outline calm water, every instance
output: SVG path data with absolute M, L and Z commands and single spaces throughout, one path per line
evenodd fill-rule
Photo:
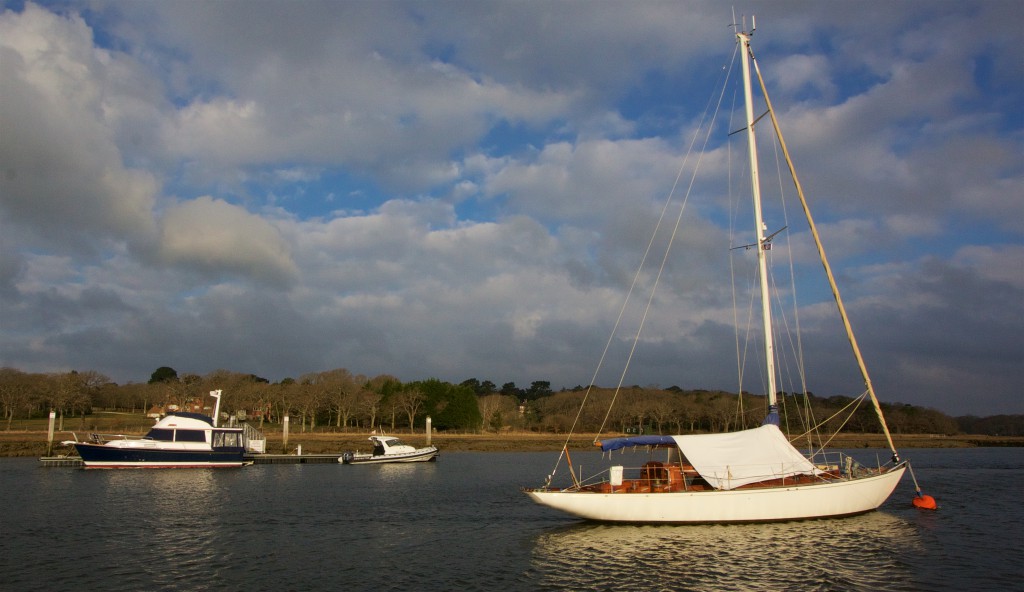
M 278 465 L 229 470 L 101 471 L 39 467 L 35 459 L 0 459 L 0 590 L 41 590 L 569 590 L 1024 590 L 1024 449 L 906 450 L 925 491 L 939 499 L 940 512 L 924 513 L 909 506 L 913 490 L 909 475 L 880 511 L 849 519 L 763 525 L 713 526 L 620 526 L 586 523 L 530 503 L 518 488 L 540 483 L 553 466 L 553 453 L 447 453 L 436 463 L 400 466 Z M 596 469 L 598 457 L 580 453 L 573 460 Z

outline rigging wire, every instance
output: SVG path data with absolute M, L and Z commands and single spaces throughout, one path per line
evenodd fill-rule
M 704 153 L 708 144 L 723 101 L 731 67 L 726 69 L 726 77 L 723 82 L 721 91 L 715 106 L 715 110 L 707 127 L 707 131 L 686 191 L 683 197 L 677 218 L 664 251 L 663 256 L 635 335 L 627 358 L 607 411 L 599 429 L 601 433 L 606 426 L 613 406 L 621 391 L 632 360 L 637 348 L 659 284 L 669 257 L 671 250 L 680 228 L 683 214 L 693 189 Z M 669 197 L 670 202 L 675 188 L 675 183 Z M 642 268 L 642 264 L 637 273 L 638 278 Z M 659 232 L 660 222 L 659 227 L 655 229 L 655 235 Z M 695 131 L 695 140 L 700 128 Z M 734 51 L 733 60 L 738 53 Z M 679 175 L 683 174 L 681 168 Z
M 800 183 L 780 130 L 776 116 L 757 62 L 752 52 L 750 54 L 760 87 L 770 115 L 772 124 L 777 136 L 799 198 L 822 264 L 847 334 L 847 337 L 856 359 L 867 391 L 892 454 L 893 462 L 899 462 L 899 456 L 875 392 L 855 335 L 853 331 L 839 290 L 812 217 Z
M 838 427 L 832 430 L 832 435 L 828 440 L 821 442 L 819 437 L 819 442 L 816 450 L 810 453 L 813 456 L 823 453 L 834 438 L 845 426 L 852 419 L 854 415 L 868 395 L 866 390 L 857 397 L 853 399 L 843 407 L 824 420 L 819 424 L 808 429 L 808 431 L 793 438 L 793 440 L 798 440 L 806 436 L 810 436 L 811 432 L 817 430 L 819 426 L 824 425 L 836 418 L 845 413 L 845 417 Z
M 732 248 L 729 248 L 729 263 L 735 345 L 738 382 L 738 415 L 742 415 L 742 389 L 744 369 L 743 364 L 745 353 L 741 356 L 736 288 L 736 273 Z M 738 201 L 733 190 L 732 177 L 733 164 L 732 153 L 732 142 L 726 142 L 727 170 L 731 173 L 727 175 L 729 236 L 731 247 L 735 235 L 736 205 Z M 736 113 L 737 93 L 734 89 L 730 113 Z M 731 114 L 729 120 L 729 129 L 733 129 L 733 118 Z
M 787 232 L 785 236 L 787 250 L 790 279 L 791 299 L 795 331 L 787 331 L 796 366 L 800 384 L 800 392 L 803 398 L 803 412 L 798 408 L 798 416 L 803 422 L 806 429 L 820 437 L 816 430 L 814 415 L 808 394 L 804 353 L 802 345 L 802 332 L 801 328 L 798 301 L 798 295 L 791 234 Z M 790 223 L 786 198 L 787 194 L 784 183 L 781 164 L 783 160 L 779 153 L 779 142 L 777 137 L 772 144 L 776 168 L 776 176 L 779 185 L 778 189 L 780 197 L 782 213 L 786 229 L 790 227 Z M 785 309 L 780 297 L 779 306 L 780 314 L 788 327 L 788 320 L 785 315 Z M 808 435 L 808 445 L 812 444 L 812 436 Z M 796 344 L 791 340 L 794 333 L 796 337 Z M 775 294 L 782 294 L 779 290 Z
M 714 101 L 715 91 L 710 95 L 701 118 L 701 124 L 695 129 L 686 153 L 667 196 L 659 217 L 609 336 L 569 431 L 553 470 L 546 478 L 549 485 L 563 457 L 568 455 L 568 445 L 578 425 L 586 404 L 592 393 L 599 373 L 604 365 L 608 353 L 624 317 L 633 294 L 640 282 L 641 276 L 656 239 L 660 233 L 667 211 L 675 199 L 676 192 L 705 122 L 708 129 L 677 218 L 675 226 L 665 251 L 646 310 L 640 324 L 641 330 L 663 270 L 674 239 L 678 230 L 683 212 L 696 178 L 702 157 L 721 107 L 722 100 L 732 67 L 723 67 L 724 77 L 717 103 Z M 638 330 L 629 356 L 604 418 L 598 430 L 598 434 L 603 432 L 624 380 L 630 362 L 640 337 L 640 330 Z M 714 110 L 709 122 L 708 115 L 712 108 L 714 103 Z M 734 64 L 738 51 L 734 51 L 732 60 Z

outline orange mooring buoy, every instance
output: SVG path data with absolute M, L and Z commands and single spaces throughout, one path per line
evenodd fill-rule
M 912 502 L 914 506 L 920 509 L 933 510 L 937 510 L 937 504 L 934 498 L 931 496 L 918 493 L 918 495 L 914 497 Z

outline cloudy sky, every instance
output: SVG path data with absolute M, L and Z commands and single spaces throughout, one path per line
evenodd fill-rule
M 54 3 L 3 2 L 0 34 L 0 365 L 36 372 L 96 369 L 118 382 L 145 381 L 159 365 L 201 375 L 220 368 L 278 379 L 340 367 L 368 375 L 390 373 L 404 380 L 550 381 L 554 389 L 589 383 L 657 219 L 681 170 L 677 198 L 685 196 L 696 157 L 684 160 L 692 140 L 709 144 L 626 384 L 737 389 L 737 350 L 745 347 L 751 254 L 728 248 L 748 242 L 741 184 L 728 175 L 746 162 L 734 117 L 732 12 L 717 2 L 591 1 L 431 2 L 141 2 L 86 0 Z M 882 400 L 930 406 L 951 414 L 1024 413 L 1024 67 L 1019 46 L 1024 16 L 1017 1 L 868 3 L 776 2 L 736 7 L 737 14 L 757 14 L 755 49 Z M 772 258 L 792 252 L 800 314 L 786 308 L 785 324 L 803 326 L 808 388 L 819 395 L 858 395 L 862 389 L 826 289 L 809 278 L 819 267 L 805 246 L 806 224 L 768 207 L 769 231 L 789 225 Z M 614 385 L 622 369 L 617 338 L 597 384 Z M 760 392 L 758 372 L 745 363 L 743 388 Z M 721 98 L 711 135 L 697 129 Z M 771 180 L 778 165 L 770 147 L 761 165 Z M 788 257 L 774 278 L 790 292 Z M 678 200 L 666 214 L 672 226 Z

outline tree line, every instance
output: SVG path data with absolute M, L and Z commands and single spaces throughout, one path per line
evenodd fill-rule
M 211 411 L 212 402 L 206 395 L 212 390 L 223 390 L 221 411 L 245 421 L 278 424 L 288 415 L 294 428 L 304 431 L 334 431 L 383 429 L 393 432 L 422 429 L 428 415 L 435 430 L 461 432 L 500 431 L 663 433 L 718 432 L 756 426 L 763 420 L 766 405 L 763 396 L 715 391 L 633 386 L 620 389 L 578 386 L 553 392 L 548 381 L 535 381 L 523 389 L 508 381 L 501 385 L 474 378 L 455 384 L 433 378 L 405 383 L 390 375 L 365 376 L 340 368 L 273 383 L 259 376 L 220 370 L 204 375 L 182 374 L 167 366 L 154 370 L 148 383 L 117 384 L 95 371 L 38 374 L 0 368 L 0 408 L 9 431 L 13 420 L 44 417 L 53 409 L 63 425 L 65 417 L 84 418 L 97 411 L 137 414 L 174 409 Z M 850 398 L 780 393 L 785 430 L 795 435 L 824 420 L 824 431 L 880 432 L 873 409 Z M 889 427 L 895 433 L 1024 435 L 1024 416 L 1009 416 L 953 418 L 933 409 L 901 404 L 882 404 Z M 841 412 L 855 406 L 851 414 Z

